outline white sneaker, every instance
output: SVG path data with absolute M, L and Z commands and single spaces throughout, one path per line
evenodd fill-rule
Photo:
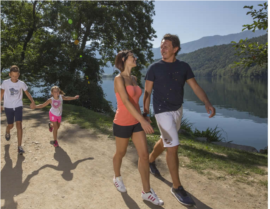
M 160 199 L 158 197 L 152 188 L 149 190 L 152 192 L 147 193 L 146 194 L 143 190 L 141 194 L 142 199 L 150 202 L 154 204 L 155 205 L 164 205 L 164 202 Z
M 114 184 L 118 191 L 122 192 L 126 192 L 127 191 L 124 184 L 121 176 L 115 178 L 115 175 L 113 179 Z

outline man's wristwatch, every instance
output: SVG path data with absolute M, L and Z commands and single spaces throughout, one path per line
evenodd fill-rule
M 150 114 L 146 113 L 143 113 L 143 117 L 150 117 Z

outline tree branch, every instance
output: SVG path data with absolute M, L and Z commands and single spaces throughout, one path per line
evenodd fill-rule
M 30 27 L 30 31 L 29 29 L 26 39 L 25 37 L 25 40 L 22 53 L 21 54 L 21 62 L 23 62 L 25 58 L 25 53 L 27 46 L 28 42 L 30 41 L 32 37 L 34 32 L 36 29 L 35 24 L 36 26 L 36 14 L 35 16 L 36 10 L 35 11 L 36 7 L 37 1 L 35 1 L 33 5 L 33 24 L 31 29 Z

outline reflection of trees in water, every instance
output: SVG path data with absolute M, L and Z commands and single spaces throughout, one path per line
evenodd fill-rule
M 239 79 L 222 77 L 220 78 L 214 77 L 216 78 L 211 77 L 207 78 L 203 77 L 198 77 L 196 79 L 201 87 L 203 88 L 207 95 L 210 101 L 213 105 L 225 108 L 232 108 L 242 112 L 247 112 L 252 115 L 262 118 L 267 118 L 267 106 L 268 102 L 267 91 L 267 79 L 261 79 L 243 78 Z M 197 103 L 202 104 L 202 103 L 193 92 L 191 88 L 187 85 L 185 85 L 185 99 L 190 101 L 194 101 Z
M 23 172 L 22 167 L 22 162 L 24 161 L 25 157 L 20 155 L 18 155 L 17 161 L 15 166 L 13 169 L 12 161 L 10 157 L 9 152 L 10 145 L 5 145 L 5 154 L 4 158 L 5 160 L 5 164 L 1 172 L 1 197 L 5 202 L 3 208 L 10 209 L 16 209 L 18 205 L 14 200 L 14 196 L 17 196 L 25 192 L 30 183 L 30 179 L 36 175 L 39 173 L 37 171 L 33 171 L 33 173 L 29 174 L 23 182 L 22 177 Z

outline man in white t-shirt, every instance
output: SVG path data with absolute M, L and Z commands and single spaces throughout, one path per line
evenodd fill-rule
M 31 103 L 30 107 L 33 108 L 35 104 L 33 99 L 30 94 L 27 90 L 27 85 L 22 81 L 18 80 L 20 73 L 19 69 L 16 65 L 12 65 L 10 69 L 10 74 L 9 72 L 10 79 L 6 80 L 4 80 L 1 86 L 1 90 L 0 105 L 4 95 L 4 104 L 8 125 L 7 125 L 5 137 L 8 142 L 10 139 L 10 131 L 13 127 L 14 121 L 14 117 L 15 119 L 17 131 L 18 145 L 18 153 L 23 155 L 24 151 L 21 145 L 22 143 L 22 118 L 23 100 L 22 102 L 23 94 L 23 90 L 31 102 Z M 0 112 L 1 110 L 2 112 L 3 108 L 1 105 Z

